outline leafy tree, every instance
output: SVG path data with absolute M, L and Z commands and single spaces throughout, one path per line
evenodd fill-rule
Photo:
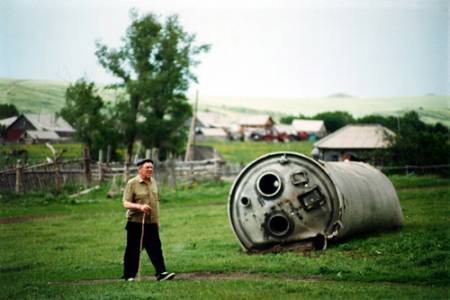
M 353 117 L 350 113 L 342 111 L 335 111 L 333 112 L 325 112 L 319 113 L 311 117 L 306 116 L 302 114 L 297 115 L 299 116 L 291 115 L 285 116 L 280 119 L 280 123 L 285 124 L 292 124 L 293 119 L 316 120 L 323 120 L 326 128 L 329 133 L 333 132 L 342 127 L 355 121 Z
M 125 141 L 129 161 L 131 157 L 134 143 L 139 138 L 146 147 L 158 147 L 163 154 L 169 151 L 179 151 L 186 138 L 186 121 L 191 114 L 191 108 L 185 95 L 191 81 L 197 81 L 191 69 L 200 62 L 194 58 L 201 53 L 208 51 L 209 45 L 194 46 L 195 35 L 191 35 L 183 30 L 176 16 L 169 16 L 163 24 L 154 14 L 148 14 L 140 18 L 135 10 L 131 14 L 132 21 L 123 40 L 123 44 L 119 49 L 109 48 L 98 41 L 96 55 L 101 65 L 121 81 L 113 87 L 124 87 L 128 97 L 120 103 L 119 117 L 124 127 Z
M 86 79 L 80 79 L 66 89 L 66 101 L 65 106 L 60 110 L 60 115 L 73 126 L 76 131 L 76 138 L 88 146 L 92 157 L 95 157 L 99 149 L 104 149 L 110 144 L 114 149 L 117 145 L 118 133 L 114 128 L 113 120 L 110 116 L 112 115 L 112 109 L 107 107 L 102 99 L 97 93 L 94 83 L 86 81 Z
M 14 104 L 0 104 L 0 120 L 19 115 L 19 111 L 17 109 Z
M 449 134 L 449 129 L 448 127 L 444 125 L 439 122 L 435 124 L 433 130 L 437 133 L 439 133 L 447 135 Z
M 303 120 L 307 119 L 311 119 L 311 118 L 306 116 L 302 114 L 297 115 L 299 116 L 291 115 L 284 116 L 280 118 L 280 123 L 284 124 L 288 124 L 288 125 L 292 124 L 293 120 L 298 119 L 303 119 Z
M 450 163 L 450 159 L 449 130 L 448 128 L 440 123 L 433 125 L 427 124 L 421 121 L 418 114 L 413 110 L 400 117 L 372 115 L 361 118 L 355 121 L 358 123 L 375 123 L 380 124 L 392 130 L 396 134 L 386 136 L 390 143 L 390 147 L 377 152 L 377 156 L 388 165 L 427 165 L 446 164 Z
M 449 129 L 445 126 L 439 123 L 433 126 L 420 121 L 418 114 L 413 111 L 407 113 L 399 119 L 399 127 L 396 131 L 396 136 L 391 138 L 391 146 L 386 152 L 388 160 L 391 164 L 402 165 L 425 165 L 450 164 L 450 158 Z
M 368 115 L 355 120 L 356 123 L 363 124 L 379 124 L 391 130 L 395 131 L 398 129 L 400 122 L 400 117 L 389 116 L 385 117 L 380 115 Z
M 418 114 L 414 111 L 410 111 L 402 116 L 397 117 L 391 116 L 370 115 L 357 119 L 355 123 L 361 123 L 380 124 L 392 130 L 395 134 L 386 136 L 390 143 L 390 147 L 381 151 L 377 151 L 377 156 L 388 165 L 427 165 L 446 164 L 450 163 L 450 159 L 449 130 L 448 128 L 440 123 L 433 125 L 427 124 L 421 121 Z
M 319 113 L 313 116 L 312 119 L 321 120 L 323 120 L 326 128 L 329 133 L 333 132 L 337 130 L 346 125 L 354 122 L 354 118 L 353 117 L 350 113 L 342 111 L 335 111 L 333 112 L 325 112 Z

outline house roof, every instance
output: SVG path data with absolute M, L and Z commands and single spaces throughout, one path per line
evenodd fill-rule
M 241 119 L 239 122 L 240 125 L 249 126 L 264 126 L 268 124 L 269 122 L 273 123 L 273 120 L 271 116 L 267 115 L 257 115 L 253 116 L 250 116 L 244 119 Z
M 61 117 L 57 117 L 53 114 L 23 114 L 36 129 L 38 131 L 44 131 L 42 130 L 61 132 L 76 132 L 71 125 Z
M 200 122 L 196 125 L 199 127 L 209 127 L 213 128 L 222 127 L 227 127 L 229 122 L 229 120 L 221 114 L 213 112 L 197 112 L 196 115 L 197 121 Z
M 9 127 L 17 118 L 17 116 L 12 116 L 14 117 L 10 117 L 5 119 L 0 120 L 0 125 L 2 125 L 6 127 Z
M 385 148 L 388 146 L 388 142 L 385 137 L 385 133 L 390 135 L 394 135 L 394 133 L 388 129 L 380 125 L 367 124 L 369 125 L 348 125 L 327 136 L 314 144 L 314 146 L 323 149 L 368 149 Z
M 33 139 L 44 140 L 59 140 L 60 138 L 56 132 L 52 131 L 45 131 L 31 130 L 27 130 L 26 133 L 27 136 Z
M 227 137 L 227 134 L 224 129 L 220 128 L 201 128 L 201 133 L 205 136 L 225 137 Z
M 294 130 L 293 126 L 284 124 L 276 124 L 275 126 L 275 130 L 280 133 L 284 133 L 291 134 Z
M 320 120 L 310 120 L 295 119 L 292 123 L 292 127 L 293 127 L 295 131 L 300 132 L 300 131 L 309 132 L 318 132 L 324 128 L 324 121 Z

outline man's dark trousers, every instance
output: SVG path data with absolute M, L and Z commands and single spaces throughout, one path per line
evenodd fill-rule
M 135 277 L 137 273 L 139 265 L 140 244 L 142 224 L 134 222 L 127 222 L 126 228 L 127 232 L 127 244 L 124 257 L 124 273 L 123 277 L 126 279 Z M 163 254 L 162 255 L 161 242 L 159 236 L 159 232 L 157 224 L 153 223 L 148 224 L 144 224 L 143 248 L 145 248 L 150 259 L 155 269 L 157 275 L 166 271 Z

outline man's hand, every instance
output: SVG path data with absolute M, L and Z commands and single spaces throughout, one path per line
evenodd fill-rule
M 143 212 L 144 214 L 148 214 L 151 212 L 152 208 L 147 204 L 132 203 L 131 201 L 125 201 L 124 200 L 123 205 L 126 209 L 130 209 L 130 210 Z
M 151 207 L 147 204 L 141 204 L 139 209 L 141 209 L 139 210 L 145 214 L 149 214 L 151 211 Z

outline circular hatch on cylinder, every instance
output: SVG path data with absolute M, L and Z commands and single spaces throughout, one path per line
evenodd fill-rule
M 267 171 L 260 175 L 257 180 L 256 185 L 256 189 L 259 194 L 265 198 L 266 198 L 270 199 L 275 197 L 281 192 L 282 188 L 282 181 L 279 175 L 272 171 Z

